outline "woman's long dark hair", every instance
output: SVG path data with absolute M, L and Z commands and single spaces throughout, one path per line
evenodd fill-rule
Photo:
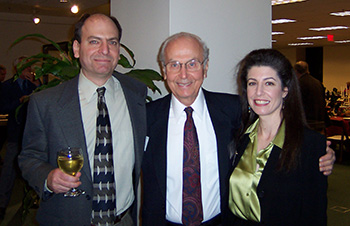
M 292 169 L 297 165 L 303 138 L 303 127 L 306 126 L 306 122 L 301 100 L 299 85 L 298 80 L 292 66 L 287 58 L 277 50 L 269 49 L 259 49 L 251 52 L 238 64 L 238 74 L 237 79 L 242 107 L 242 123 L 239 137 L 241 138 L 244 134 L 246 130 L 258 117 L 252 110 L 248 111 L 247 86 L 247 79 L 248 71 L 254 66 L 268 66 L 275 70 L 282 83 L 282 91 L 286 86 L 288 89 L 288 94 L 284 99 L 284 103 L 282 111 L 282 116 L 285 121 L 285 139 L 279 163 L 279 169 L 284 169 L 288 171 Z

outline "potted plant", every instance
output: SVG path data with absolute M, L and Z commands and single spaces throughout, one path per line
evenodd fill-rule
M 53 76 L 54 78 L 46 84 L 44 84 L 38 88 L 35 92 L 51 87 L 55 86 L 74 77 L 79 74 L 80 67 L 78 59 L 74 57 L 72 47 L 72 42 L 69 43 L 68 48 L 68 52 L 66 52 L 61 48 L 59 44 L 49 39 L 41 34 L 36 33 L 26 35 L 19 38 L 13 42 L 10 48 L 25 39 L 30 38 L 38 38 L 43 39 L 51 43 L 56 48 L 59 53 L 59 57 L 56 57 L 49 54 L 41 53 L 28 57 L 26 62 L 17 66 L 18 74 L 20 74 L 22 70 L 30 66 L 34 66 L 34 71 L 37 79 L 49 74 Z M 125 74 L 146 84 L 148 88 L 155 92 L 161 93 L 160 89 L 153 82 L 162 80 L 162 76 L 157 71 L 150 69 L 134 69 L 136 62 L 133 52 L 128 47 L 121 43 L 121 46 L 129 56 L 132 62 L 132 64 L 125 55 L 121 54 L 118 64 L 127 69 L 132 69 Z M 147 100 L 151 100 L 149 96 Z

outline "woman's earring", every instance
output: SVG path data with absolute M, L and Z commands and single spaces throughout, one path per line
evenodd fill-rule
M 251 113 L 251 108 L 248 104 L 248 113 Z

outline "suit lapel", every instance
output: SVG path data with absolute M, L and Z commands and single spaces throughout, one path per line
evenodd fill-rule
M 149 147 L 153 149 L 152 154 L 152 161 L 154 164 L 156 175 L 157 181 L 159 185 L 161 191 L 165 200 L 166 194 L 166 182 L 167 164 L 166 166 L 167 158 L 167 144 L 168 124 L 169 114 L 171 95 L 169 95 L 164 98 L 160 104 L 157 109 L 158 109 L 156 113 L 151 117 L 154 119 L 155 123 L 149 126 L 149 130 L 147 131 L 152 131 L 153 134 L 149 134 L 150 138 L 153 137 L 152 142 Z
M 220 179 L 220 188 L 221 198 L 225 191 L 227 173 L 230 168 L 229 157 L 228 144 L 232 138 L 230 134 L 231 134 L 230 127 L 227 123 L 230 116 L 226 114 L 224 110 L 224 106 L 218 106 L 219 102 L 215 100 L 215 95 L 203 89 L 208 109 L 215 133 L 217 142 L 218 156 L 219 175 Z
M 74 147 L 81 147 L 83 151 L 83 155 L 85 160 L 84 165 L 82 171 L 86 174 L 90 181 L 92 181 L 88 154 L 87 151 L 86 143 L 83 126 L 79 99 L 78 90 L 78 80 L 79 76 L 77 76 L 70 81 L 66 82 L 62 90 L 61 97 L 58 101 L 57 121 L 60 122 L 62 133 L 69 146 Z

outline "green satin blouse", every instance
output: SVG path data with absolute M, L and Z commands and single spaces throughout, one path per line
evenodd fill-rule
M 274 145 L 278 146 L 279 148 L 283 148 L 285 133 L 285 123 L 283 122 L 275 137 L 266 148 L 257 152 L 257 132 L 259 124 L 259 118 L 247 129 L 248 130 L 244 133 L 249 134 L 250 141 L 245 150 L 239 162 L 230 177 L 229 184 L 229 208 L 235 215 L 243 219 L 258 222 L 260 222 L 261 214 L 259 200 L 257 194 L 257 187 L 263 171 Z

